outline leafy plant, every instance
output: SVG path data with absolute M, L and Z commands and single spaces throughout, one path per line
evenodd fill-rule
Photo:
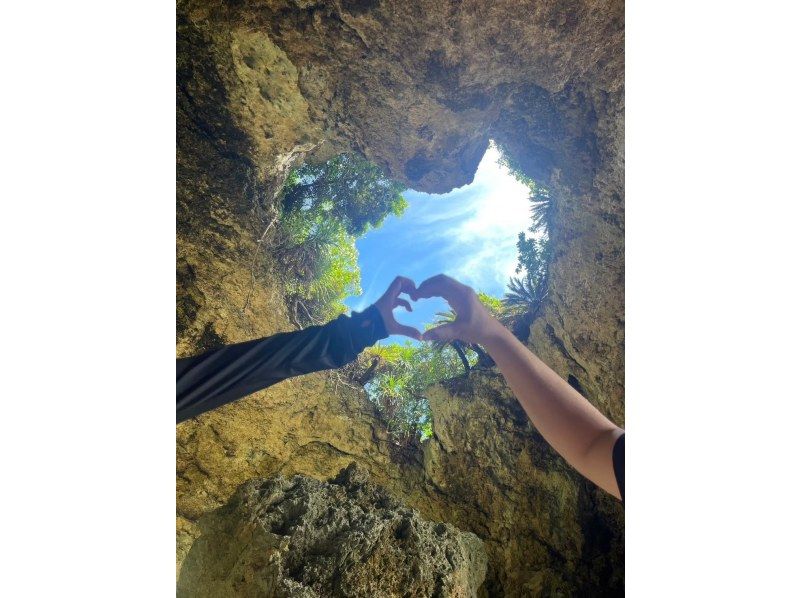
M 513 315 L 532 314 L 537 310 L 546 295 L 546 280 L 543 278 L 535 281 L 529 274 L 522 278 L 518 277 L 513 277 L 509 280 L 508 289 L 504 298 L 504 302 L 507 307 L 508 313 Z
M 488 310 L 494 317 L 501 318 L 504 314 L 504 306 L 501 298 L 495 297 L 486 293 L 478 291 L 477 293 L 478 299 Z
M 323 320 L 332 318 L 346 310 L 343 302 L 348 296 L 360 294 L 360 272 L 357 261 L 358 253 L 355 244 L 355 238 L 348 234 L 341 223 L 333 219 L 301 213 L 289 215 L 283 219 L 284 245 L 278 252 L 282 260 L 292 271 L 285 281 L 286 294 L 296 306 L 300 302 L 307 319 L 317 318 Z
M 513 314 L 533 313 L 537 310 L 547 293 L 548 269 L 552 254 L 552 247 L 546 233 L 539 238 L 526 238 L 524 233 L 520 233 L 517 245 L 518 251 L 518 265 L 516 271 L 520 276 L 510 278 L 507 291 L 503 299 L 503 303 L 508 313 Z M 535 223 L 530 230 L 534 230 Z
M 370 228 L 379 226 L 389 213 L 400 215 L 407 205 L 401 193 L 404 187 L 383 175 L 378 167 L 356 155 L 343 154 L 321 164 L 305 164 L 290 173 L 282 191 L 282 210 L 277 244 L 272 251 L 283 265 L 287 300 L 297 323 L 315 323 L 327 320 L 345 311 L 344 298 L 361 293 L 355 238 Z
M 377 407 L 387 424 L 390 433 L 397 442 L 406 443 L 430 436 L 432 430 L 430 408 L 425 393 L 426 389 L 440 381 L 458 376 L 462 370 L 459 358 L 450 347 L 440 351 L 428 344 L 415 345 L 409 342 L 403 344 L 379 345 L 365 350 L 366 359 L 380 359 L 382 364 L 376 369 L 376 374 L 365 386 L 369 398 Z
M 555 203 L 549 191 L 524 174 L 517 164 L 503 148 L 499 147 L 501 157 L 499 162 L 506 166 L 515 178 L 529 188 L 531 223 L 527 230 L 519 233 L 517 244 L 518 260 L 516 271 L 519 276 L 510 278 L 507 291 L 503 300 L 506 316 L 525 317 L 535 313 L 546 295 L 549 265 L 552 258 L 552 247 L 550 237 L 555 215 Z
M 401 215 L 408 205 L 402 194 L 404 186 L 386 177 L 377 166 L 355 154 L 342 154 L 326 162 L 319 164 L 307 163 L 294 171 L 287 180 L 283 190 L 283 207 L 286 214 L 305 212 L 313 215 L 322 213 L 328 218 L 341 222 L 350 236 L 361 236 L 370 228 L 378 228 L 388 214 Z
M 527 185 L 530 191 L 529 200 L 531 204 L 530 210 L 532 222 L 529 231 L 533 233 L 542 231 L 546 236 L 550 229 L 554 214 L 554 204 L 548 191 L 534 182 L 528 179 Z

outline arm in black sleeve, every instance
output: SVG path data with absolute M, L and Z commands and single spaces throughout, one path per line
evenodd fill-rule
M 225 346 L 198 356 L 177 360 L 176 370 L 177 418 L 180 422 L 270 386 L 287 378 L 316 371 L 340 367 L 354 360 L 363 349 L 388 336 L 381 316 L 376 307 L 372 306 L 360 313 L 354 312 L 350 317 L 343 315 L 323 326 L 313 326 L 299 331 L 277 334 L 266 338 Z

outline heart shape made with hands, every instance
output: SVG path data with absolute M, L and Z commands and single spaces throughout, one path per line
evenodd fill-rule
M 411 279 L 401 276 L 396 277 L 387 290 L 374 305 L 381 314 L 388 333 L 404 335 L 417 340 L 432 340 L 446 341 L 459 340 L 472 341 L 475 317 L 475 304 L 477 300 L 474 291 L 469 287 L 447 276 L 440 274 L 425 280 L 417 287 Z M 435 297 L 441 297 L 452 307 L 456 314 L 456 320 L 427 330 L 424 334 L 415 328 L 398 322 L 393 315 L 393 310 L 401 306 L 411 313 L 412 307 L 408 300 L 401 298 L 400 294 L 406 294 L 413 301 Z

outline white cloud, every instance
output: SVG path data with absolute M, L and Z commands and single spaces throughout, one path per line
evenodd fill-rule
M 449 248 L 461 256 L 457 267 L 452 270 L 453 275 L 467 283 L 483 289 L 504 288 L 510 276 L 514 276 L 517 259 L 516 241 L 519 233 L 530 227 L 530 214 L 529 191 L 526 186 L 516 180 L 507 168 L 498 164 L 499 152 L 494 146 L 490 146 L 479 165 L 473 184 L 474 191 L 469 199 L 469 208 L 463 211 L 466 217 L 460 219 L 454 228 L 449 230 L 452 240 Z

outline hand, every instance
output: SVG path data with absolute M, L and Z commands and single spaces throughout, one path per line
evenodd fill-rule
M 444 298 L 456 313 L 456 320 L 428 330 L 422 335 L 422 340 L 435 340 L 448 342 L 454 340 L 477 343 L 484 343 L 491 335 L 498 323 L 480 302 L 477 295 L 473 289 L 443 274 L 440 274 L 426 280 L 416 289 L 412 290 L 409 294 L 413 301 L 423 298 L 438 297 Z
M 381 315 L 386 329 L 389 334 L 400 334 L 418 340 L 422 340 L 422 336 L 418 330 L 409 326 L 403 325 L 396 321 L 393 315 L 393 309 L 400 306 L 404 307 L 408 312 L 412 311 L 410 303 L 404 299 L 398 297 L 402 292 L 410 295 L 416 290 L 415 283 L 406 277 L 398 276 L 394 280 L 381 298 L 374 304 Z

